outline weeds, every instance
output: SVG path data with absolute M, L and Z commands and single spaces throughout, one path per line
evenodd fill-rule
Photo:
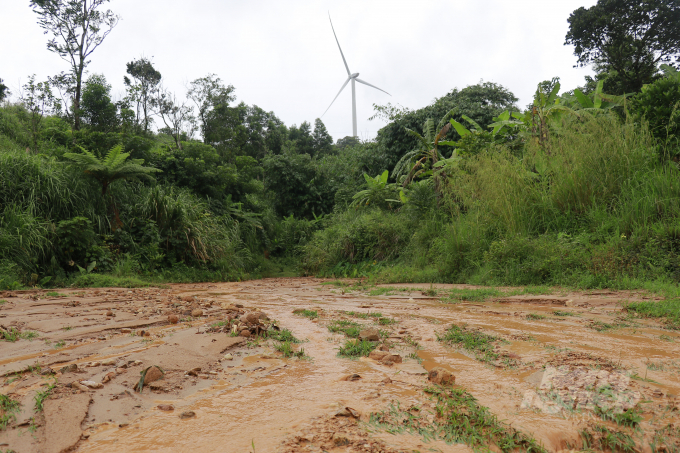
M 45 390 L 37 392 L 34 397 L 35 405 L 35 411 L 42 412 L 44 408 L 43 405 L 46 398 L 51 394 L 57 383 L 56 380 L 51 384 L 50 383 Z
M 501 340 L 501 338 L 478 331 L 469 329 L 465 327 L 460 327 L 454 324 L 442 334 L 437 334 L 438 341 L 451 345 L 456 345 L 473 353 L 478 360 L 488 363 L 498 360 L 499 354 L 493 351 L 495 344 Z
M 63 340 L 61 340 L 56 343 L 55 342 L 54 348 L 57 349 L 61 348 L 65 346 L 65 341 Z
M 595 450 L 604 451 L 609 450 L 616 452 L 633 453 L 637 451 L 635 447 L 635 442 L 631 436 L 624 432 L 611 429 L 603 425 L 596 425 L 589 429 L 584 429 L 579 433 L 583 442 L 583 450 Z
M 281 342 L 285 342 L 298 344 L 303 342 L 301 340 L 297 339 L 289 329 L 282 329 L 277 331 L 275 330 L 271 330 L 267 332 L 267 336 L 272 339 Z
M 362 356 L 366 357 L 376 348 L 376 343 L 371 341 L 354 339 L 356 340 L 347 340 L 344 345 L 340 348 L 338 352 L 338 356 L 348 358 L 354 359 Z
M 395 319 L 391 318 L 382 317 L 377 319 L 376 322 L 381 325 L 390 325 L 398 323 L 399 321 Z
M 614 413 L 612 409 L 604 409 L 600 407 L 596 407 L 595 412 L 599 417 L 606 421 L 611 421 L 620 426 L 634 428 L 638 426 L 643 419 L 641 410 L 637 407 L 632 408 L 620 413 Z
M 8 330 L 0 329 L 0 340 L 3 340 L 11 342 L 15 342 L 20 339 L 26 339 L 30 341 L 40 336 L 37 332 L 31 331 L 20 331 L 16 328 L 10 327 Z
M 310 319 L 313 319 L 318 318 L 318 312 L 315 310 L 301 309 L 297 309 L 293 311 L 293 314 L 300 316 L 306 317 Z
M 544 315 L 535 313 L 531 313 L 526 316 L 527 321 L 528 320 L 542 320 L 548 318 Z
M 341 332 L 345 334 L 348 338 L 358 338 L 361 330 L 361 325 L 357 322 L 345 320 L 335 320 L 328 324 L 327 328 L 330 332 L 335 333 Z
M 16 414 L 20 409 L 20 403 L 17 401 L 10 398 L 9 396 L 0 394 L 0 410 L 2 413 L 0 416 L 0 431 L 4 430 L 8 426 L 12 423 L 16 421 Z
M 477 302 L 483 302 L 501 295 L 502 293 L 494 288 L 482 288 L 478 289 L 452 289 L 449 294 L 448 298 L 443 299 L 443 302 L 450 303 L 457 303 L 462 301 Z
M 578 316 L 577 313 L 566 311 L 554 310 L 552 313 L 553 315 L 563 317 L 574 316 Z
M 292 342 L 288 341 L 283 341 L 275 347 L 276 351 L 282 353 L 284 358 L 288 358 L 295 357 L 302 359 L 307 358 L 303 348 L 297 351 L 295 351 L 292 345 Z

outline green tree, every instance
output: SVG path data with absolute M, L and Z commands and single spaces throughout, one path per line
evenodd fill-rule
M 84 71 L 90 62 L 89 57 L 101 44 L 118 22 L 119 17 L 110 10 L 102 11 L 101 7 L 110 0 L 31 0 L 31 6 L 38 16 L 38 24 L 44 29 L 46 34 L 52 35 L 47 45 L 48 50 L 54 52 L 70 64 L 71 68 L 72 79 L 75 84 L 73 91 L 73 114 L 74 122 L 73 126 L 76 131 L 80 128 L 80 107 Z
M 104 158 L 100 159 L 92 153 L 82 148 L 82 154 L 78 153 L 65 153 L 64 157 L 72 161 L 74 165 L 82 169 L 84 173 L 98 181 L 101 186 L 101 195 L 104 197 L 109 196 L 110 202 L 113 209 L 116 224 L 118 227 L 122 226 L 119 216 L 119 211 L 116 205 L 110 190 L 111 184 L 119 180 L 153 180 L 152 173 L 160 172 L 157 168 L 143 166 L 144 161 L 141 159 L 133 159 L 127 160 L 130 154 L 122 152 L 122 145 L 117 145 L 112 148 Z
M 111 87 L 107 82 L 103 75 L 93 74 L 85 83 L 82 102 L 82 116 L 83 120 L 92 130 L 100 132 L 112 132 L 118 128 L 120 122 L 117 113 L 117 108 L 115 104 L 111 102 Z
M 314 153 L 314 146 L 311 128 L 311 126 L 308 122 L 304 121 L 299 128 L 295 125 L 291 126 L 289 132 L 288 139 L 295 142 L 297 152 L 307 154 L 313 157 Z
M 224 153 L 233 140 L 235 128 L 241 124 L 239 112 L 229 106 L 235 99 L 233 86 L 224 84 L 220 78 L 213 74 L 209 74 L 208 76 L 194 80 L 190 84 L 187 96 L 196 104 L 199 124 L 204 142 L 221 149 Z
M 8 87 L 3 83 L 3 79 L 1 77 L 0 79 L 0 103 L 4 100 L 8 97 L 9 97 L 10 92 Z
M 51 114 L 56 114 L 61 110 L 60 103 L 53 95 L 50 86 L 48 82 L 35 82 L 35 75 L 32 75 L 23 87 L 23 92 L 20 100 L 28 112 L 27 127 L 30 136 L 31 146 L 34 152 L 38 151 L 41 128 L 44 117 Z
M 151 110 L 154 105 L 157 98 L 157 91 L 162 78 L 161 73 L 154 68 L 150 60 L 144 57 L 137 60 L 127 63 L 127 73 L 130 77 L 124 75 L 124 83 L 128 91 L 128 102 L 136 104 L 136 124 L 141 127 L 144 132 L 148 132 L 150 121 L 151 123 Z
M 196 122 L 192 107 L 187 105 L 186 102 L 180 102 L 173 92 L 167 91 L 163 91 L 159 93 L 157 101 L 158 112 L 165 126 L 165 132 L 172 136 L 178 149 L 182 149 L 182 142 L 193 136 Z
M 574 55 L 578 57 L 577 65 L 582 66 L 594 63 L 599 73 L 608 73 L 608 77 L 599 77 L 610 81 L 605 83 L 605 91 L 614 94 L 621 94 L 640 91 L 643 85 L 654 80 L 659 63 L 672 61 L 680 56 L 680 0 L 598 0 L 597 4 L 589 8 L 582 7 L 574 11 L 569 18 L 569 30 L 565 39 L 565 45 L 575 45 Z
M 314 156 L 321 156 L 326 155 L 331 153 L 333 149 L 333 140 L 320 118 L 316 118 L 314 125 L 314 129 L 312 137 L 313 142 Z

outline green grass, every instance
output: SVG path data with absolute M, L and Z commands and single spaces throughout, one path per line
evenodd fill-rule
M 630 303 L 625 307 L 628 312 L 631 312 L 643 317 L 656 318 L 663 318 L 667 324 L 669 328 L 680 330 L 680 299 L 676 298 L 670 298 L 662 301 L 650 301 L 634 302 Z
M 296 343 L 294 344 L 302 343 L 302 341 L 296 338 L 293 334 L 289 329 L 283 329 L 279 330 L 271 330 L 267 332 L 267 337 L 280 342 Z
M 2 413 L 0 416 L 0 431 L 3 430 L 12 423 L 16 421 L 16 414 L 20 409 L 20 403 L 16 401 L 5 395 L 0 394 L 0 410 Z
M 324 286 L 330 285 L 338 287 L 346 287 L 351 286 L 351 284 L 347 282 L 345 282 L 338 280 L 334 280 L 336 281 L 326 282 L 322 282 L 321 285 Z
M 552 313 L 553 315 L 562 317 L 573 316 L 578 316 L 578 314 L 573 312 L 566 311 L 554 310 Z
M 293 347 L 291 341 L 284 341 L 274 347 L 278 352 L 282 353 L 285 358 L 297 357 L 301 359 L 307 358 L 307 357 L 303 348 L 300 348 L 297 352 Z
M 61 340 L 56 343 L 55 342 L 54 348 L 56 349 L 61 348 L 65 346 L 65 341 L 63 340 Z
M 531 320 L 542 320 L 547 318 L 546 316 L 541 314 L 535 313 L 531 313 L 526 316 L 526 319 Z
M 424 442 L 440 439 L 449 444 L 464 443 L 474 451 L 489 451 L 547 453 L 546 449 L 530 436 L 499 420 L 488 408 L 481 406 L 473 396 L 462 388 L 446 389 L 439 387 L 433 387 L 423 390 L 434 398 L 437 418 L 432 422 L 425 420 L 420 407 L 412 406 L 405 410 L 400 407 L 399 403 L 392 403 L 386 411 L 371 414 L 368 423 L 396 435 L 406 431 L 421 435 Z
M 498 360 L 499 354 L 494 351 L 494 346 L 503 339 L 478 331 L 469 329 L 466 327 L 460 327 L 454 324 L 442 334 L 436 334 L 439 341 L 452 346 L 458 346 L 474 354 L 477 359 L 483 362 L 492 362 Z
M 619 328 L 630 327 L 628 323 L 619 322 L 612 324 L 594 320 L 589 324 L 589 327 L 599 332 L 605 332 Z
M 340 357 L 355 359 L 362 356 L 366 357 L 376 348 L 376 343 L 371 341 L 354 339 L 356 340 L 347 340 L 344 345 L 340 348 L 337 355 Z
M 609 451 L 628 453 L 633 453 L 637 451 L 634 439 L 631 435 L 624 432 L 613 429 L 603 425 L 596 425 L 591 429 L 585 429 L 580 432 L 584 450 Z
M 300 316 L 306 317 L 310 319 L 313 319 L 318 318 L 318 312 L 315 310 L 301 309 L 297 309 L 293 311 L 293 314 Z
M 399 321 L 392 318 L 383 317 L 376 319 L 376 322 L 381 325 L 390 325 L 398 323 Z
M 503 293 L 494 288 L 481 288 L 477 289 L 451 289 L 448 297 L 443 299 L 443 302 L 450 303 L 456 303 L 464 301 L 473 302 L 482 302 L 501 296 Z
M 17 329 L 12 327 L 5 331 L 0 329 L 0 340 L 15 342 L 20 339 L 26 339 L 30 341 L 40 336 L 37 332 L 33 331 L 20 331 Z
M 57 383 L 56 380 L 51 384 L 50 383 L 45 390 L 37 392 L 34 397 L 35 405 L 35 411 L 42 412 L 44 408 L 43 404 L 45 399 L 50 395 L 56 386 Z
M 369 296 L 370 296 L 393 295 L 393 291 L 391 288 L 385 287 L 379 287 L 369 291 Z
M 632 408 L 620 413 L 614 413 L 612 409 L 606 410 L 596 406 L 595 413 L 604 420 L 613 422 L 620 426 L 634 428 L 636 428 L 643 419 L 641 410 L 637 407 Z
M 358 338 L 362 327 L 359 323 L 353 321 L 345 320 L 335 320 L 327 325 L 328 330 L 333 333 L 344 333 L 347 337 L 352 338 Z
M 51 297 L 67 297 L 67 294 L 60 293 L 58 292 L 50 291 L 46 293 L 46 296 Z

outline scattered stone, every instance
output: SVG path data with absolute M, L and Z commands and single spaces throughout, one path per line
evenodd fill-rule
M 345 407 L 336 412 L 335 416 L 338 417 L 347 417 L 360 418 L 360 413 L 356 410 L 352 408 L 348 407 Z
M 361 330 L 359 336 L 361 340 L 375 341 L 379 341 L 380 339 L 380 335 L 378 329 L 372 328 Z
M 125 368 L 121 367 L 117 367 L 119 368 L 116 368 L 115 372 L 117 373 L 115 374 L 121 374 L 125 372 Z
M 196 413 L 193 411 L 185 411 L 180 414 L 179 418 L 183 420 L 187 419 L 194 418 L 196 417 Z
M 91 389 L 96 389 L 103 388 L 103 384 L 98 382 L 86 380 L 87 381 L 82 381 L 81 384 Z
M 75 381 L 71 383 L 71 388 L 82 391 L 88 391 L 89 389 L 88 387 L 84 385 L 77 381 Z
M 101 362 L 102 366 L 112 366 L 116 365 L 117 359 L 115 358 L 109 358 L 111 359 L 107 359 Z
M 62 374 L 70 372 L 77 372 L 78 370 L 78 368 L 77 364 L 70 364 L 61 368 L 60 371 Z
M 398 354 L 388 354 L 382 358 L 381 363 L 389 365 L 391 365 L 395 363 L 402 363 L 403 361 L 402 357 Z
M 137 366 L 142 365 L 143 362 L 140 360 L 134 360 L 132 363 L 133 366 Z
M 158 405 L 157 408 L 162 411 L 172 411 L 174 410 L 174 406 L 173 405 L 165 404 L 160 404 L 162 405 Z
M 250 337 L 251 335 L 250 331 L 248 330 L 242 330 L 239 335 L 239 336 L 244 337 Z
M 237 303 L 233 305 L 237 308 L 241 308 L 245 307 L 241 304 L 240 304 Z
M 87 364 L 87 367 L 97 367 L 101 366 L 101 362 L 97 361 L 93 362 L 91 362 Z
M 389 345 L 385 344 L 382 344 L 378 349 L 381 351 L 389 352 Z
M 455 384 L 455 376 L 449 371 L 441 367 L 435 367 L 429 371 L 428 376 L 428 380 L 436 384 L 445 385 L 451 385 Z
M 103 383 L 107 383 L 112 380 L 115 376 L 115 374 L 114 372 L 110 372 L 106 374 L 102 380 Z
M 203 310 L 201 309 L 195 309 L 191 311 L 191 316 L 195 318 L 204 316 L 203 315 Z
M 173 314 L 172 314 L 168 316 L 168 322 L 172 324 L 176 324 L 179 322 L 179 318 L 177 315 Z
M 371 351 L 371 352 L 368 357 L 373 360 L 380 361 L 385 357 L 391 354 L 388 352 L 376 349 L 376 350 Z
M 121 423 L 117 426 L 119 426 L 119 428 L 124 428 L 130 425 L 128 424 L 130 423 Z
M 157 366 L 151 366 L 146 372 L 144 380 L 144 385 L 154 382 L 163 378 L 164 374 L 162 370 Z
M 109 317 L 113 317 L 115 316 L 113 312 L 109 310 L 108 312 L 107 310 L 106 316 Z
M 356 381 L 362 378 L 361 377 L 359 374 L 351 374 L 349 375 L 344 377 L 340 380 L 347 381 Z
M 384 384 L 388 384 L 392 383 L 392 382 L 391 378 L 387 377 L 380 382 Z
M 129 334 L 133 331 L 129 328 L 122 328 L 121 331 L 122 334 Z
M 233 355 L 230 353 L 226 354 L 223 358 L 223 360 L 233 360 Z
M 41 370 L 40 374 L 44 376 L 45 375 L 55 374 L 51 367 L 47 367 L 42 369 Z
M 185 374 L 191 376 L 198 377 L 198 374 L 201 370 L 200 366 L 186 372 Z

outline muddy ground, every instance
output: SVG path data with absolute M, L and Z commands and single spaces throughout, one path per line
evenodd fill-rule
M 296 278 L 233 283 L 179 284 L 164 288 L 13 291 L 0 294 L 0 354 L 0 452 L 320 452 L 420 452 L 542 450 L 676 451 L 680 450 L 680 334 L 654 320 L 634 318 L 625 311 L 626 302 L 650 297 L 638 292 L 577 292 L 528 288 L 491 290 L 460 285 L 366 285 L 359 282 Z M 360 334 L 368 357 L 349 358 L 337 355 Z

